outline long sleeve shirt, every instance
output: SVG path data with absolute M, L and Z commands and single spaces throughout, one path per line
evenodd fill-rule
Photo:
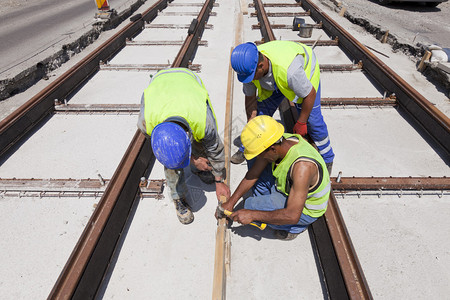
M 206 157 L 210 162 L 212 169 L 212 174 L 217 177 L 221 177 L 225 179 L 226 174 L 225 169 L 225 157 L 224 146 L 218 132 L 214 115 L 208 103 L 207 108 L 205 132 L 205 137 L 199 142 L 202 147 L 198 147 L 197 143 L 193 138 L 192 134 L 189 135 L 193 146 L 192 150 L 192 154 L 197 157 Z M 145 107 L 144 95 L 141 96 L 141 101 L 140 111 L 137 126 L 147 137 L 151 137 L 147 133 L 144 113 Z M 177 121 L 186 125 L 189 125 L 183 118 L 175 116 L 167 119 L 171 121 Z M 204 149 L 197 149 L 202 148 Z

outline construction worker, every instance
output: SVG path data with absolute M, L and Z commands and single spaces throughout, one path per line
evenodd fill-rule
M 320 73 L 318 60 L 310 47 L 300 43 L 289 41 L 271 41 L 258 46 L 253 43 L 246 43 L 238 45 L 231 54 L 231 65 L 236 72 L 239 81 L 243 83 L 243 91 L 245 95 L 245 104 L 248 121 L 258 115 L 267 115 L 272 116 L 285 97 L 294 103 L 299 115 L 298 119 L 293 129 L 294 133 L 304 136 L 308 134 L 314 142 L 327 165 L 330 174 L 334 155 L 329 139 L 327 127 L 323 119 L 320 102 Z M 244 149 L 242 145 L 237 152 L 231 157 L 231 162 L 238 164 L 244 161 Z
M 228 198 L 230 194 L 229 188 L 224 182 L 226 174 L 225 165 L 224 146 L 219 136 L 215 117 L 206 88 L 198 75 L 186 68 L 173 68 L 160 71 L 153 76 L 151 82 L 142 95 L 138 127 L 146 135 L 151 138 L 151 146 L 154 154 L 158 161 L 164 165 L 165 175 L 176 209 L 179 221 L 184 224 L 190 224 L 194 218 L 192 211 L 186 202 L 187 188 L 185 181 L 183 168 L 190 166 L 192 173 L 198 175 L 202 181 L 208 184 L 215 183 L 217 199 L 222 195 Z
M 299 135 L 284 133 L 284 126 L 269 116 L 262 115 L 254 118 L 248 122 L 241 134 L 241 139 L 245 148 L 244 153 L 246 159 L 253 163 L 235 191 L 227 202 L 223 203 L 218 211 L 228 210 L 232 212 L 238 200 L 252 188 L 253 196 L 245 200 L 244 209 L 233 212 L 230 216 L 232 220 L 244 225 L 253 222 L 262 222 L 275 229 L 275 236 L 280 239 L 287 240 L 294 239 L 319 217 L 325 213 L 330 192 L 330 179 L 324 160 L 314 147 Z

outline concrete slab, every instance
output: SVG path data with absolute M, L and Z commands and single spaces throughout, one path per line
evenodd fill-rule
M 168 62 L 166 57 L 171 57 L 175 58 L 179 50 L 179 46 L 166 46 L 162 47 L 146 46 L 137 47 L 133 46 L 129 46 L 121 50 L 114 58 L 109 61 L 109 63 L 114 64 L 165 64 L 172 63 L 172 61 Z
M 376 84 L 373 80 L 361 71 L 353 71 L 351 72 L 321 72 L 321 96 L 324 97 L 383 97 L 384 91 L 380 90 L 375 84 Z
M 332 176 L 337 176 L 338 172 L 342 170 L 342 176 L 449 176 L 450 169 L 435 151 L 395 108 L 346 108 L 344 109 L 323 109 L 322 111 L 327 124 L 331 141 L 335 155 Z
M 99 198 L 95 199 L 83 198 L 22 198 L 8 197 L 4 198 L 0 194 L 0 227 L 2 227 L 0 260 L 2 267 L 0 274 L 0 299 L 42 299 L 47 298 L 89 219 Z
M 316 56 L 319 61 L 319 64 L 349 64 L 354 63 L 339 47 L 335 46 L 318 46 L 314 48 L 314 52 Z M 323 40 L 323 38 L 320 39 Z
M 67 100 L 72 104 L 135 104 L 139 103 L 144 89 L 147 87 L 150 81 L 150 75 L 156 72 L 141 71 L 137 72 L 131 71 L 113 71 L 106 70 L 98 72 L 79 90 L 70 98 Z
M 99 173 L 105 178 L 111 178 L 127 147 L 137 129 L 136 124 L 136 116 L 118 115 L 99 116 L 81 115 L 55 115 L 48 121 L 23 144 L 16 148 L 14 152 L 2 165 L 0 169 L 0 178 L 76 178 L 97 178 Z M 73 139 L 74 135 L 81 139 Z
M 448 239 L 450 232 L 450 222 L 448 216 L 450 209 L 450 196 L 428 196 L 420 198 L 414 195 L 410 196 L 384 195 L 379 198 L 375 195 L 371 196 L 338 198 L 338 202 L 367 280 L 373 297 L 377 299 L 445 299 L 450 292 L 449 281 L 450 255 Z

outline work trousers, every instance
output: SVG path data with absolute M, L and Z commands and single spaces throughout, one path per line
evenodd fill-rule
M 328 134 L 327 126 L 323 118 L 321 111 L 321 106 L 320 102 L 321 98 L 321 84 L 319 84 L 313 108 L 307 122 L 308 133 L 311 138 L 317 147 L 319 152 L 324 159 L 325 163 L 329 163 L 333 162 L 335 156 L 332 148 Z M 257 103 L 257 115 L 267 115 L 272 116 L 278 108 L 285 96 L 277 89 L 269 98 Z M 301 104 L 295 104 L 295 105 L 299 115 L 301 111 Z M 245 148 L 242 146 L 238 149 L 243 152 Z
M 251 190 L 253 191 L 252 196 L 245 200 L 244 208 L 247 209 L 254 210 L 271 211 L 284 208 L 286 207 L 288 196 L 278 191 L 275 185 L 275 177 L 272 175 L 271 164 L 268 164 Z M 266 224 L 270 227 L 274 229 L 287 231 L 291 233 L 300 233 L 307 229 L 308 225 L 309 225 L 318 219 L 302 213 L 300 218 L 297 224 L 287 225 L 280 225 Z M 248 161 L 249 168 L 255 163 L 255 159 Z
M 170 190 L 170 194 L 173 200 L 177 199 L 186 198 L 188 191 L 185 179 L 184 169 L 177 169 L 175 170 L 164 167 L 165 174 L 167 186 L 168 186 Z M 192 156 L 197 157 L 206 157 L 205 150 L 201 143 L 195 142 L 197 141 L 192 141 Z M 201 172 L 190 162 L 191 173 L 196 173 Z

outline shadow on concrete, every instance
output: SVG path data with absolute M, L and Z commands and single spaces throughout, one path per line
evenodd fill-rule
M 186 184 L 189 192 L 186 200 L 192 211 L 195 212 L 199 211 L 206 204 L 207 198 L 205 192 L 215 192 L 215 184 L 206 184 L 197 176 L 192 173 L 189 168 L 185 168 L 185 172 Z

